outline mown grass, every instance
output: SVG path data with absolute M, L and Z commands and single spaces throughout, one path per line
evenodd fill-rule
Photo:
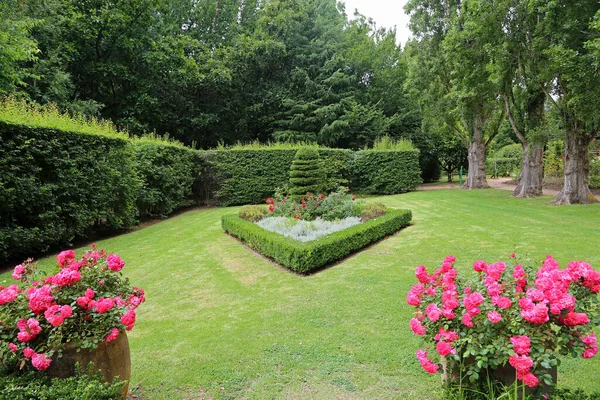
M 131 388 L 147 399 L 189 398 L 252 399 L 288 398 L 293 399 L 367 398 L 372 399 L 438 399 L 441 395 L 440 377 L 423 373 L 414 355 L 421 341 L 411 334 L 407 324 L 414 310 L 405 303 L 406 293 L 415 281 L 413 272 L 416 265 L 437 266 L 447 254 L 455 254 L 461 269 L 468 269 L 477 258 L 491 261 L 506 260 L 512 251 L 541 260 L 550 252 L 563 266 L 572 259 L 584 259 L 599 269 L 600 205 L 559 207 L 547 205 L 551 197 L 536 199 L 511 199 L 510 192 L 490 189 L 478 191 L 442 190 L 373 198 L 366 200 L 413 210 L 413 225 L 330 268 L 308 277 L 300 277 L 271 263 L 222 232 L 219 221 L 222 214 L 234 212 L 237 208 L 195 210 L 131 233 L 99 242 L 99 246 L 120 254 L 127 262 L 124 271 L 134 283 L 146 289 L 148 301 L 139 310 L 137 327 L 130 334 L 133 367 Z M 566 359 L 559 369 L 559 386 L 589 390 L 599 390 L 600 358 L 586 360 Z

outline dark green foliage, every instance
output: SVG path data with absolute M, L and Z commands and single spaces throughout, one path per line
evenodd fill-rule
M 298 149 L 289 171 L 290 181 L 289 192 L 292 196 L 299 197 L 303 196 L 308 193 L 319 194 L 324 188 L 323 181 L 325 176 L 321 158 L 316 148 L 305 147 Z
M 135 205 L 139 183 L 133 170 L 131 148 L 127 140 L 121 138 L 72 132 L 0 122 L 0 260 L 37 254 L 54 246 L 67 244 L 76 238 L 91 234 L 118 230 L 135 224 L 137 211 Z
M 419 150 L 397 151 L 386 151 L 364 150 L 356 152 L 353 165 L 353 181 L 352 190 L 360 193 L 395 194 L 415 190 L 421 183 L 421 172 L 419 168 Z
M 203 178 L 203 190 L 209 202 L 213 200 L 224 206 L 238 204 L 262 203 L 267 198 L 272 196 L 277 188 L 287 186 L 289 181 L 289 171 L 297 149 L 281 149 L 265 147 L 257 148 L 205 151 L 201 158 L 206 162 L 205 172 L 202 172 Z M 323 162 L 324 176 L 324 190 L 329 191 L 348 183 L 349 173 L 349 166 L 352 152 L 348 150 L 336 149 L 319 149 Z
M 116 379 L 111 383 L 102 383 L 102 373 L 90 374 L 79 373 L 74 377 L 59 379 L 57 378 L 51 379 L 39 372 L 31 372 L 27 374 L 0 375 L 0 400 L 112 400 L 121 399 L 121 391 L 124 383 Z
M 137 206 L 141 217 L 165 217 L 179 208 L 195 204 L 192 195 L 193 187 L 200 175 L 200 163 L 198 151 L 186 147 L 174 145 L 156 140 L 137 140 L 133 142 L 134 169 L 141 181 L 141 185 L 137 200 Z
M 413 214 L 408 210 L 389 210 L 384 217 L 374 219 L 310 242 L 300 242 L 272 232 L 267 231 L 252 223 L 243 220 L 234 214 L 224 215 L 221 220 L 223 229 L 228 233 L 239 238 L 252 248 L 292 270 L 298 273 L 305 274 L 318 269 L 328 264 L 339 260 L 367 245 L 394 233 L 409 224 Z
M 382 203 L 371 203 L 363 205 L 360 214 L 361 220 L 364 221 L 381 217 L 381 216 L 385 215 L 386 211 L 386 206 Z
M 257 222 L 269 214 L 269 211 L 266 206 L 262 205 L 246 205 L 242 206 L 238 212 L 238 216 L 242 219 L 251 222 Z

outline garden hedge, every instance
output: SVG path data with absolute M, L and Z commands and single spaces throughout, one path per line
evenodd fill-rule
M 141 183 L 137 198 L 137 205 L 140 217 L 166 217 L 174 211 L 183 207 L 193 205 L 195 202 L 193 190 L 200 176 L 200 157 L 198 151 L 190 148 L 156 140 L 139 139 L 132 142 L 133 152 L 134 170 L 140 179 Z
M 203 184 L 203 191 L 208 197 L 206 202 L 215 202 L 222 206 L 258 203 L 263 203 L 265 199 L 272 196 L 277 187 L 287 187 L 289 182 L 289 171 L 297 149 L 285 149 L 264 147 L 260 148 L 213 150 L 208 151 L 203 155 L 205 175 L 211 176 Z M 322 159 L 325 176 L 324 186 L 326 191 L 336 190 L 340 185 L 349 185 L 349 170 L 352 151 L 343 149 L 319 149 L 319 153 Z
M 363 150 L 355 153 L 352 168 L 352 190 L 359 193 L 376 194 L 394 194 L 406 192 L 414 190 L 422 183 L 421 176 L 421 172 L 419 168 L 419 150 Z
M 0 262 L 10 257 L 34 255 L 87 234 L 119 230 L 135 224 L 137 211 L 135 205 L 139 183 L 133 169 L 132 151 L 126 136 L 122 138 L 57 130 L 52 128 L 32 127 L 0 121 Z
M 413 214 L 408 210 L 388 210 L 384 216 L 363 223 L 310 242 L 300 242 L 276 233 L 268 231 L 251 222 L 243 220 L 236 214 L 228 214 L 221 217 L 222 228 L 228 233 L 238 238 L 250 247 L 264 255 L 273 259 L 280 264 L 300 274 L 305 274 L 318 269 L 326 265 L 339 260 L 356 251 L 372 243 L 396 232 L 410 223 Z

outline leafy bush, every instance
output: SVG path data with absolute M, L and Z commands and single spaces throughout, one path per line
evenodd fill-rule
M 596 189 L 600 188 L 600 151 L 592 153 L 590 160 L 589 184 L 590 188 Z
M 0 121 L 0 221 L 0 260 L 32 254 L 36 254 L 91 234 L 115 231 L 135 224 L 137 211 L 135 204 L 139 187 L 139 183 L 133 168 L 131 147 L 124 136 L 61 131 L 53 128 L 35 127 L 4 122 Z
M 375 150 L 363 150 L 355 153 L 352 171 L 353 173 L 353 190 L 360 193 L 381 194 L 395 194 L 415 190 L 421 183 L 421 172 L 419 166 L 419 150 L 404 150 L 400 151 L 392 150 L 379 151 Z
M 519 171 L 521 167 L 522 159 L 514 158 L 486 158 L 486 172 L 493 177 L 508 177 L 514 174 Z
M 323 188 L 324 173 L 321 159 L 316 148 L 308 147 L 303 147 L 297 150 L 297 151 L 289 171 L 290 181 L 289 192 L 292 197 L 299 198 L 309 193 L 320 194 Z
M 247 206 L 242 206 L 238 212 L 238 216 L 243 219 L 250 222 L 257 222 L 259 221 L 269 214 L 269 212 L 267 208 L 263 206 L 255 205 L 245 205 Z
M 386 214 L 386 206 L 382 203 L 369 203 L 364 205 L 361 209 L 360 213 L 360 217 L 362 221 L 369 221 L 367 220 L 378 218 Z
M 102 383 L 102 374 L 98 372 L 92 375 L 91 370 L 86 373 L 78 372 L 76 376 L 62 379 L 56 378 L 52 379 L 40 373 L 30 372 L 25 374 L 19 373 L 8 374 L 7 371 L 0 371 L 0 400 L 54 400 L 58 399 L 65 400 L 113 400 L 120 399 L 124 383 L 116 379 L 111 383 Z
M 355 203 L 356 197 L 346 188 L 339 188 L 338 191 L 330 193 L 328 196 L 312 194 L 310 193 L 296 200 L 290 196 L 284 196 L 279 193 L 275 194 L 275 199 L 271 198 L 267 199 L 267 203 L 272 216 L 280 216 L 311 221 L 319 218 L 331 221 L 358 215 L 360 211 L 359 204 Z
M 395 139 L 388 136 L 383 136 L 376 139 L 373 144 L 372 149 L 376 151 L 384 151 L 388 150 L 399 151 L 411 151 L 416 149 L 410 140 L 403 138 Z
M 555 141 L 548 143 L 546 151 L 544 153 L 543 165 L 544 173 L 544 182 L 551 183 L 555 183 L 562 182 L 564 171 L 564 162 L 563 158 L 564 150 L 564 145 L 562 141 Z
M 230 234 L 237 237 L 250 247 L 294 271 L 303 274 L 308 273 L 340 259 L 359 249 L 388 235 L 395 233 L 410 222 L 412 215 L 409 210 L 388 210 L 386 215 L 376 220 L 371 220 L 310 242 L 303 243 L 266 230 L 252 223 L 245 221 L 234 214 L 224 215 L 221 220 L 223 229 Z
M 335 232 L 337 232 L 361 223 L 360 217 L 349 217 L 334 221 L 328 221 L 320 219 L 312 221 L 299 220 L 282 217 L 268 217 L 259 221 L 257 225 L 266 230 L 277 233 L 290 238 L 303 242 L 311 241 Z
M 261 203 L 264 199 L 273 195 L 276 188 L 286 186 L 289 181 L 289 171 L 298 147 L 292 148 L 281 148 L 277 146 L 264 146 L 262 147 L 245 147 L 221 150 L 211 150 L 202 153 L 201 157 L 205 165 L 203 175 L 203 191 L 209 197 L 205 199 L 209 202 L 214 201 L 223 206 L 242 204 L 252 204 Z M 325 177 L 323 190 L 327 191 L 334 190 L 341 185 L 347 185 L 349 181 L 350 162 L 352 151 L 340 149 L 318 149 L 322 159 Z
M 522 145 L 518 143 L 514 143 L 503 147 L 499 149 L 495 153 L 493 158 L 510 158 L 523 160 L 523 154 Z
M 180 208 L 194 204 L 193 193 L 193 188 L 200 175 L 199 155 L 197 151 L 174 142 L 167 142 L 152 138 L 142 139 L 132 141 L 133 149 L 134 169 L 141 182 L 140 188 L 137 199 L 137 206 L 141 217 L 165 217 Z

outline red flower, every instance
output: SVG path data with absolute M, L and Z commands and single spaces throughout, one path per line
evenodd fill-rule
M 271 204 L 269 206 L 269 211 L 272 212 L 274 211 L 274 206 L 275 205 Z

